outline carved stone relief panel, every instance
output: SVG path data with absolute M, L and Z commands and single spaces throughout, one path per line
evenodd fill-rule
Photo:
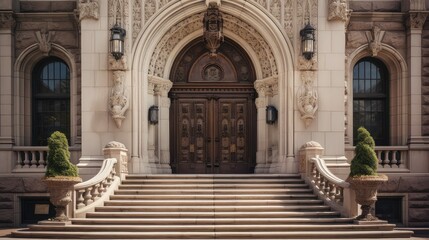
M 178 23 L 167 32 L 160 41 L 153 54 L 149 68 L 149 74 L 154 76 L 163 77 L 165 64 L 169 55 L 178 42 L 191 33 L 202 29 L 202 18 L 204 13 L 196 14 Z M 224 28 L 236 33 L 246 41 L 255 51 L 262 66 L 263 76 L 266 77 L 278 75 L 277 67 L 272 50 L 269 45 L 262 36 L 253 27 L 234 16 L 228 14 L 224 14 Z
M 314 85 L 315 71 L 302 71 L 301 74 L 302 86 L 299 87 L 296 98 L 298 106 L 298 110 L 299 110 L 301 114 L 301 118 L 304 122 L 306 127 L 310 125 L 312 121 L 315 117 L 315 114 L 318 108 L 318 92 L 314 89 Z
M 115 122 L 117 127 L 120 128 L 122 124 L 122 122 L 125 118 L 125 114 L 129 107 L 129 101 L 125 91 L 125 71 L 113 71 L 113 84 L 109 100 L 109 109 L 112 116 Z
M 347 11 L 348 13 L 347 5 L 347 1 L 345 0 L 329 0 L 328 3 L 328 20 L 333 21 L 337 20 L 342 21 L 346 21 L 347 19 Z
M 98 20 L 99 18 L 99 1 L 97 0 L 79 0 L 79 6 L 78 4 L 79 12 L 79 21 L 86 18 Z

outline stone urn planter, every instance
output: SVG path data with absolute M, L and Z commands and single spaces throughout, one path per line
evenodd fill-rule
M 361 176 L 349 177 L 346 181 L 350 183 L 350 186 L 355 192 L 356 197 L 355 198 L 356 202 L 361 205 L 362 214 L 355 218 L 361 221 L 376 221 L 379 219 L 373 215 L 374 211 L 374 205 L 377 200 L 377 190 L 381 184 L 388 181 L 388 177 L 385 175 L 378 175 L 376 176 Z
M 66 210 L 69 203 L 72 202 L 72 196 L 73 186 L 78 183 L 82 182 L 82 179 L 79 177 L 74 177 L 58 176 L 56 177 L 47 177 L 42 180 L 47 186 L 48 190 L 50 194 L 50 201 L 55 207 L 56 215 L 53 221 L 59 221 L 64 222 L 69 220 L 66 214 Z

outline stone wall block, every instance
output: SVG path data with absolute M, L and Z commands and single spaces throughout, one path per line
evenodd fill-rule
M 429 115 L 423 115 L 422 118 L 422 124 L 425 125 L 429 125 Z
M 357 48 L 361 46 L 366 43 L 367 43 L 366 37 L 363 31 L 351 31 L 347 33 L 346 38 L 346 47 L 349 48 Z
M 41 181 L 41 178 L 23 178 L 24 188 L 26 192 L 47 192 L 47 188 L 45 184 Z
M 12 202 L 0 202 L 0 209 L 13 209 L 14 207 L 14 203 Z
M 408 195 L 409 201 L 429 201 L 429 193 L 409 193 Z
M 409 211 L 409 222 L 425 222 L 429 220 L 429 208 L 410 208 Z
M 401 2 L 397 1 L 373 1 L 372 9 L 373 11 L 382 12 L 400 12 L 401 10 Z
M 73 11 L 75 8 L 76 10 L 76 1 L 52 1 L 51 4 L 51 11 L 56 12 L 66 12 Z
M 13 194 L 9 194 L 3 193 L 1 194 L 0 195 L 0 202 L 13 202 L 14 200 Z
M 354 1 L 349 3 L 349 8 L 353 10 L 355 12 L 367 12 L 372 10 L 372 3 L 367 1 Z
M 32 2 L 28 1 L 22 2 L 21 0 L 20 4 L 20 8 L 21 12 L 49 12 L 51 6 L 50 1 L 39 1 L 35 2 L 31 1 Z
M 429 208 L 429 201 L 409 201 L 409 208 Z
M 422 135 L 427 136 L 425 135 L 429 135 L 429 126 L 422 126 Z
M 422 177 L 415 176 L 413 177 L 401 177 L 400 182 L 399 180 L 398 192 L 429 192 L 429 184 L 427 184 L 429 181 L 429 177 L 424 176 Z
M 0 224 L 13 224 L 14 220 L 13 211 L 12 209 L 0 209 Z
M 429 114 L 429 106 L 427 105 L 422 105 L 422 114 Z
M 11 192 L 15 193 L 19 193 L 24 192 L 24 187 L 23 180 L 20 178 L 0 178 L 0 193 L 4 192 L 11 193 Z
M 423 95 L 422 98 L 422 103 L 426 105 L 427 104 L 429 104 L 429 96 L 427 95 Z
M 395 32 L 392 32 L 386 31 L 383 39 L 383 43 L 394 47 L 398 49 L 403 48 L 406 46 L 406 38 L 405 34 L 399 34 Z
M 373 22 L 350 22 L 349 26 L 348 31 L 364 31 L 368 30 L 369 31 L 371 30 L 373 26 Z M 364 38 L 365 40 L 367 39 L 365 38 Z
M 400 183 L 400 179 L 399 177 L 389 176 L 389 180 L 385 183 L 383 183 L 380 187 L 378 191 L 381 192 L 397 192 Z
M 422 86 L 422 94 L 429 94 L 429 86 Z
M 429 76 L 422 76 L 422 85 L 424 86 L 429 86 Z M 429 87 L 427 87 L 425 90 L 425 91 L 429 91 Z M 422 88 L 422 94 L 424 90 Z M 429 92 L 426 92 L 426 94 L 429 94 Z

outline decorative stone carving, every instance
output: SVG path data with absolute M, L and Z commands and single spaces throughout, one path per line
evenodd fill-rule
M 383 39 L 385 32 L 386 31 L 381 30 L 378 26 L 374 26 L 372 30 L 373 31 L 366 31 L 366 35 L 368 42 L 368 47 L 373 57 L 378 55 L 378 52 L 382 50 L 382 45 L 381 43 Z
M 294 1 L 290 0 L 286 0 L 284 4 L 284 28 L 291 42 L 293 42 L 294 34 Z
M 278 20 L 281 21 L 281 4 L 280 0 L 271 0 L 270 5 L 270 11 L 273 16 Z
M 119 148 L 126 149 L 125 145 L 119 142 L 115 141 L 113 141 L 109 142 L 108 144 L 106 144 L 104 148 Z
M 310 125 L 312 121 L 315 117 L 315 114 L 318 108 L 318 95 L 317 91 L 313 88 L 314 76 L 314 72 L 310 71 L 305 71 L 301 73 L 301 77 L 303 84 L 298 90 L 297 95 L 297 99 L 298 109 L 301 114 L 301 118 L 304 122 L 306 127 Z
M 415 29 L 422 29 L 428 15 L 428 13 L 426 12 L 410 12 L 409 17 L 409 27 Z
M 111 93 L 109 100 L 109 109 L 117 127 L 120 128 L 123 120 L 125 119 L 125 113 L 129 107 L 129 103 L 128 98 L 125 93 L 125 72 L 123 71 L 114 71 L 113 74 L 113 85 Z
M 329 0 L 328 3 L 328 20 L 331 21 L 346 21 L 347 17 L 347 4 L 346 0 Z
M 98 20 L 99 18 L 99 4 L 98 0 L 79 0 L 78 9 L 79 7 L 79 21 L 86 18 Z
M 149 94 L 157 95 L 163 97 L 168 97 L 168 92 L 169 92 L 173 85 L 173 84 L 170 80 L 164 79 L 154 76 L 149 76 L 149 86 L 148 90 Z
M 108 58 L 109 68 L 109 69 L 115 71 L 119 71 L 117 70 L 123 71 L 127 70 L 127 58 L 124 56 L 117 60 L 111 55 L 109 54 Z
M 15 20 L 13 16 L 13 12 L 0 12 L 0 29 L 12 29 L 15 25 Z
M 278 94 L 278 76 L 275 76 L 260 80 L 256 80 L 254 83 L 254 86 L 260 98 L 261 97 L 270 96 L 270 97 L 274 96 Z
M 192 16 L 178 23 L 169 29 L 169 30 L 162 38 L 156 48 L 152 56 L 149 68 L 149 75 L 160 77 L 164 77 L 164 69 L 167 59 L 175 46 L 185 37 L 191 33 L 198 31 L 204 26 L 202 26 L 203 12 Z M 236 33 L 246 41 L 253 48 L 257 55 L 261 66 L 264 78 L 269 76 L 278 75 L 278 72 L 276 62 L 272 50 L 269 45 L 262 36 L 253 27 L 234 16 L 228 14 L 224 14 L 224 28 Z
M 302 71 L 312 71 L 317 70 L 317 63 L 318 63 L 316 55 L 318 54 L 316 54 L 309 60 L 304 57 L 305 56 L 299 55 L 298 60 L 298 69 Z
M 49 33 L 46 29 L 42 29 L 41 31 L 35 32 L 35 34 L 37 41 L 39 45 L 39 49 L 43 54 L 47 56 L 50 52 L 52 47 L 52 43 L 51 42 L 55 34 L 55 31 L 49 31 Z
M 266 100 L 265 98 L 260 96 L 261 97 L 256 98 L 255 100 L 255 104 L 257 108 L 258 109 L 262 108 L 265 109 L 267 105 Z
M 144 4 L 145 12 L 144 10 L 145 16 L 145 21 L 147 22 L 148 19 L 155 14 L 156 10 L 156 4 L 155 0 L 145 0 L 145 6 Z
M 142 26 L 142 13 L 141 0 L 134 0 L 133 9 L 133 22 L 132 35 L 133 43 L 141 30 Z
M 221 5 L 221 0 L 206 0 L 205 3 L 206 1 L 206 6 L 209 7 L 211 5 L 215 5 L 213 6 L 220 7 Z

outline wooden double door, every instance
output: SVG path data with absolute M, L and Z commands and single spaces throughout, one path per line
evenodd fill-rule
M 171 164 L 174 173 L 213 174 L 252 173 L 254 169 L 256 154 L 256 110 L 254 102 L 254 93 L 241 93 L 222 93 L 223 89 L 219 88 L 213 93 L 202 93 L 172 94 L 171 118 L 172 119 L 170 127 L 171 139 Z

